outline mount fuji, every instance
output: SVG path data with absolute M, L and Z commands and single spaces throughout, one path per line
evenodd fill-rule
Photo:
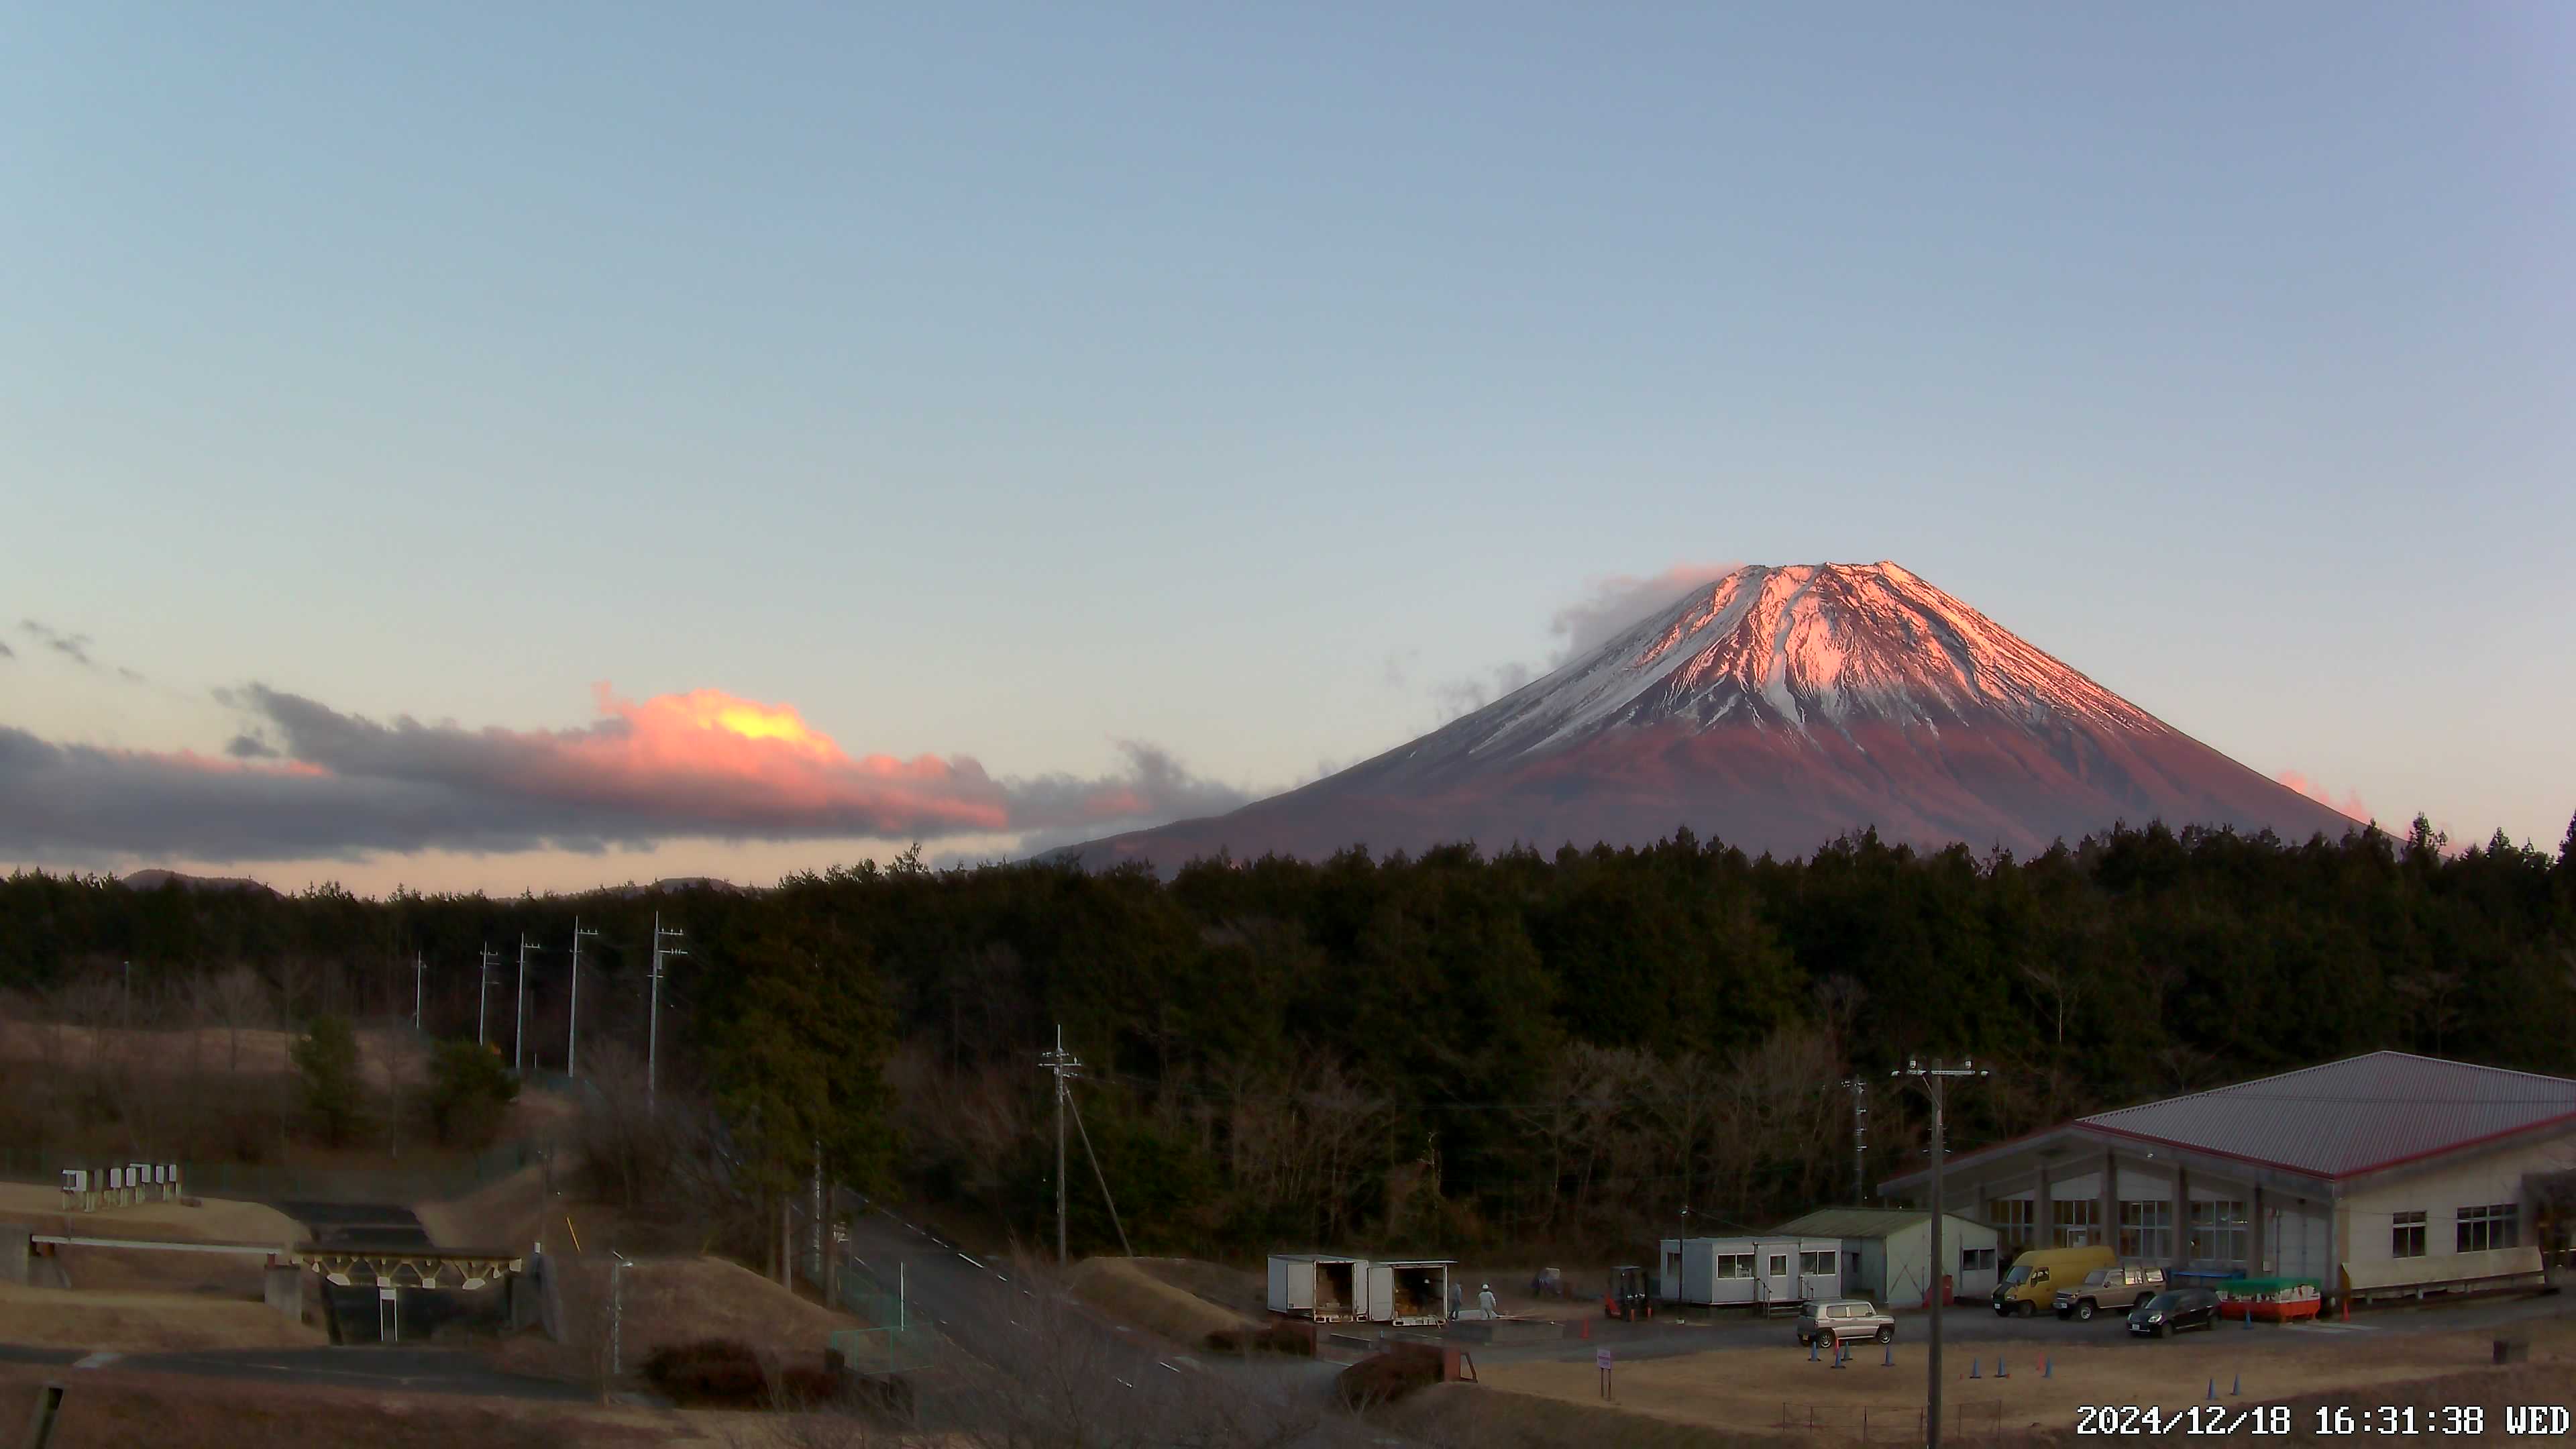
M 1427 735 L 1323 779 L 1225 814 L 1102 839 L 1069 851 L 1092 867 L 1146 860 L 1165 872 L 1223 850 L 1240 860 L 1272 853 L 1316 859 L 1358 844 L 1380 854 L 1469 840 L 1484 848 L 1647 844 L 1683 828 L 1749 851 L 1802 856 L 1838 836 L 1874 827 L 1882 838 L 1934 849 L 1955 842 L 2028 854 L 2125 822 L 2269 829 L 2287 838 L 2339 837 L 2359 823 L 2191 739 L 1898 564 L 1747 566 L 1686 594 L 1587 655 Z

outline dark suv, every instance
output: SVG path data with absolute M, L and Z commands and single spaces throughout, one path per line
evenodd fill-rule
M 2159 1337 L 2194 1327 L 2216 1329 L 2219 1317 L 2219 1299 L 2214 1292 L 2203 1289 L 2170 1289 L 2156 1295 L 2130 1312 L 2128 1323 L 2131 1333 Z

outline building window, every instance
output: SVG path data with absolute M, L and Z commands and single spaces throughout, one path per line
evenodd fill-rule
M 2028 1199 L 2002 1199 L 1989 1204 L 1992 1223 L 1999 1231 L 2004 1244 L 2026 1248 L 2032 1241 L 2033 1212 L 2034 1204 Z
M 1959 1262 L 1959 1273 L 1964 1274 L 1978 1272 L 1992 1272 L 1996 1267 L 1997 1250 L 1993 1248 L 1966 1248 L 1961 1251 Z
M 2400 1259 L 2421 1257 L 2426 1255 L 2426 1214 L 2423 1210 L 2392 1213 L 2391 1257 Z
M 1788 1276 L 1788 1256 L 1784 1254 L 1773 1254 L 1770 1258 L 1769 1276 L 1776 1278 Z
M 1835 1253 L 1830 1250 L 1820 1251 L 1803 1251 L 1799 1254 L 1801 1275 L 1830 1276 L 1835 1273 Z
M 2457 1251 L 2468 1252 L 2515 1247 L 2518 1239 L 2518 1205 L 2509 1203 L 2459 1208 L 2456 1215 Z
M 2168 1260 L 2173 1256 L 2172 1205 L 2169 1200 L 2125 1201 L 2120 1204 L 2121 1219 L 2117 1251 L 2124 1258 L 2156 1260 Z
M 1750 1254 L 1721 1254 L 1715 1256 L 1715 1277 L 1722 1280 L 1733 1279 L 1750 1279 L 1754 1277 L 1754 1257 Z
M 2194 1261 L 2241 1263 L 2247 1258 L 2248 1226 L 2246 1204 L 2241 1201 L 2195 1202 L 2190 1205 L 2191 1257 Z
M 2052 1244 L 2061 1247 L 2090 1246 L 2101 1241 L 2100 1205 L 2098 1199 L 2052 1202 Z

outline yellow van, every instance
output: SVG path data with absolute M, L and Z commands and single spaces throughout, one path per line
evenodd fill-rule
M 2053 1296 L 2057 1286 L 2080 1283 L 2093 1270 L 2119 1266 L 2118 1256 L 2108 1245 L 2028 1249 L 2021 1253 L 1992 1292 L 1992 1307 L 2000 1317 L 2016 1313 L 2027 1317 L 2053 1305 Z

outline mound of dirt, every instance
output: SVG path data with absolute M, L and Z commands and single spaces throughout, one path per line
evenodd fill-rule
M 23 1345 L 114 1350 L 119 1352 L 184 1351 L 225 1348 L 312 1347 L 326 1343 L 326 1334 L 253 1301 L 214 1299 L 177 1294 L 90 1292 L 0 1285 L 0 1341 Z
M 622 1271 L 621 1349 L 626 1373 L 633 1374 L 656 1351 L 716 1338 L 746 1344 L 773 1367 L 820 1366 L 831 1331 L 860 1325 L 854 1317 L 824 1308 L 747 1269 L 715 1257 L 641 1259 Z M 497 1368 L 579 1383 L 597 1383 L 605 1372 L 610 1315 L 611 1260 L 605 1252 L 556 1258 L 566 1341 L 557 1344 L 531 1332 L 513 1335 L 495 1346 Z
M 1203 1260 L 1184 1258 L 1137 1258 L 1132 1260 L 1140 1269 L 1158 1279 L 1228 1311 L 1255 1319 L 1267 1316 L 1267 1286 L 1262 1274 Z
M 522 1251 L 535 1242 L 556 1239 L 560 1248 L 571 1249 L 571 1234 L 554 1205 L 561 1199 L 548 1188 L 548 1168 L 543 1163 L 532 1165 L 459 1198 L 415 1204 L 414 1210 L 434 1244 L 452 1248 L 508 1248 Z
M 1224 1309 L 1154 1275 L 1138 1260 L 1119 1258 L 1089 1258 L 1076 1265 L 1068 1283 L 1075 1295 L 1114 1320 L 1148 1331 L 1192 1351 L 1203 1347 L 1210 1333 L 1242 1328 L 1247 1316 Z

